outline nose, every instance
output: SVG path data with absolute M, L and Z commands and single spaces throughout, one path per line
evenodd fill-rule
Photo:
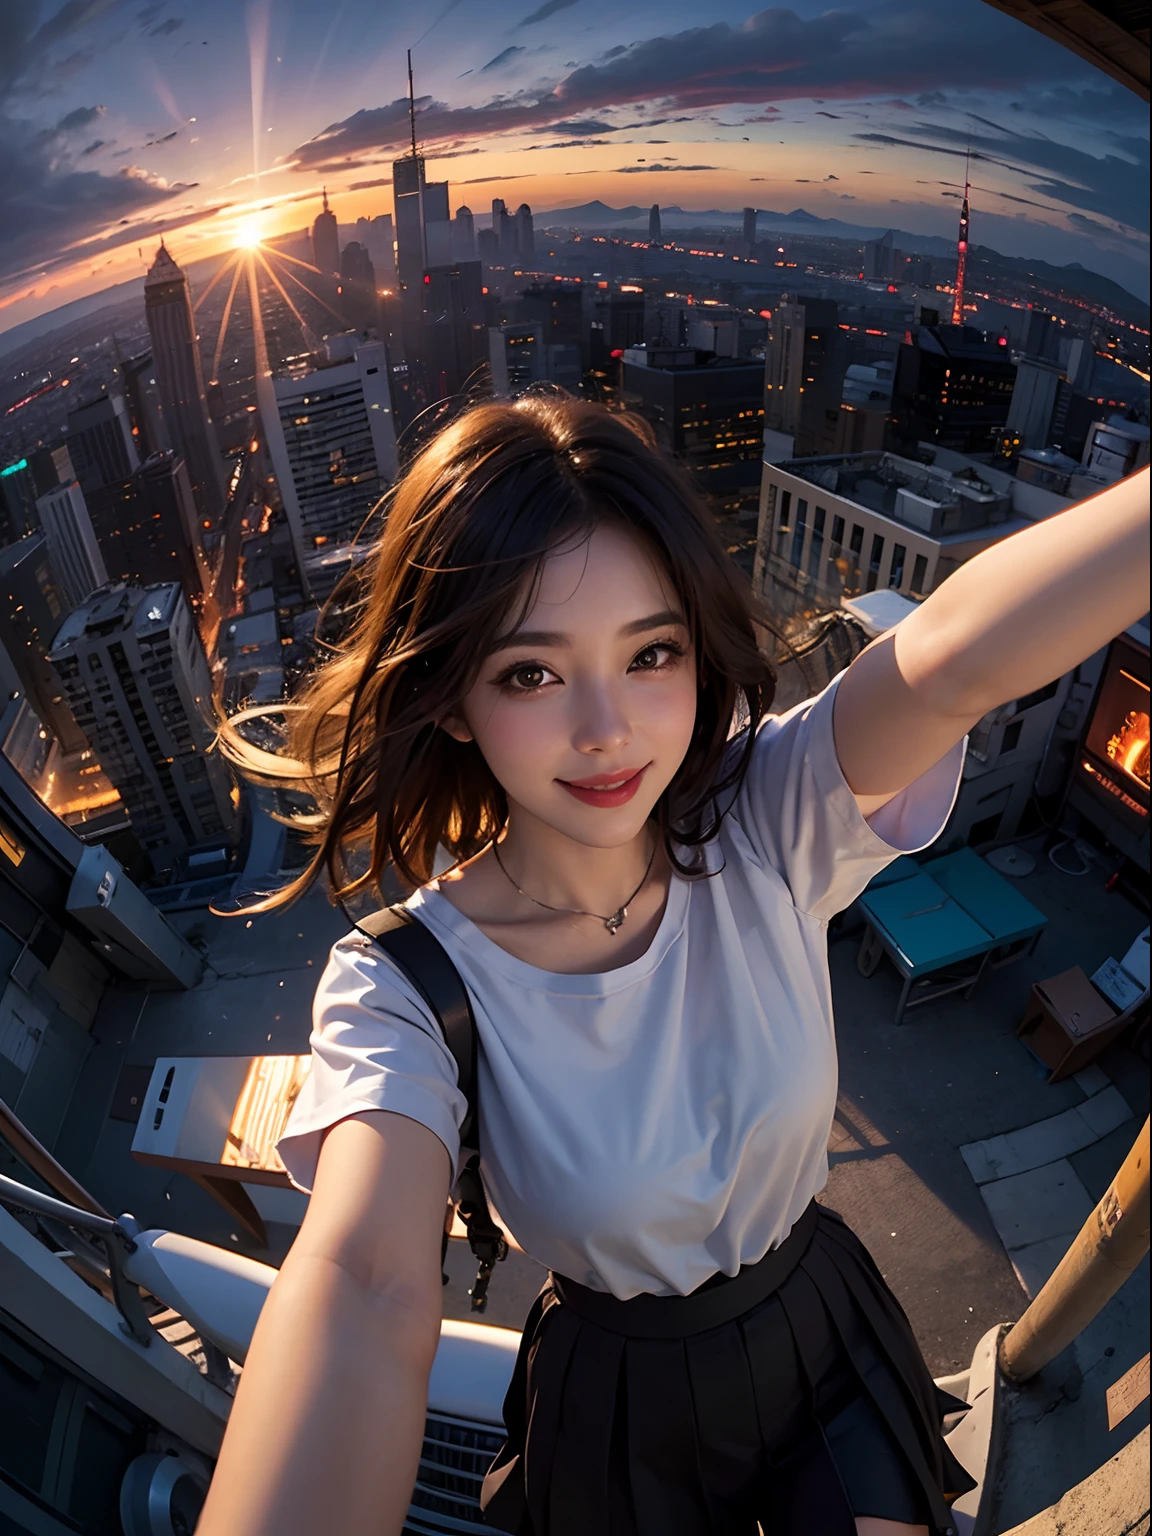
M 606 681 L 589 681 L 574 691 L 575 714 L 572 731 L 572 744 L 578 752 L 590 754 L 616 753 L 630 741 L 632 733 L 630 723 L 619 689 Z

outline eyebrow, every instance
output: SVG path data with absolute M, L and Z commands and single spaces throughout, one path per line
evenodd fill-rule
M 572 637 L 564 632 L 539 630 L 520 630 L 497 640 L 492 649 L 494 653 L 511 648 L 542 647 L 571 648 Z M 685 617 L 676 609 L 665 609 L 625 624 L 618 632 L 619 637 L 626 638 L 655 629 L 672 625 L 687 627 Z

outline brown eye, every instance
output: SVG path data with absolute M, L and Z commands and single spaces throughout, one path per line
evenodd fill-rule
M 660 666 L 666 647 L 654 645 L 644 648 L 634 659 L 633 666 L 642 670 L 651 670 Z
M 539 666 L 529 666 L 518 669 L 512 677 L 519 687 L 529 690 L 539 688 L 544 682 L 546 675 L 545 670 Z

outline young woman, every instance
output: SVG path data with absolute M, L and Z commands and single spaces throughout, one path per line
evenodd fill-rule
M 390 868 L 415 889 L 408 908 L 445 946 L 469 989 L 479 1034 L 484 1183 L 507 1230 L 552 1272 L 529 1317 L 505 1412 L 509 1440 L 484 1485 L 488 1522 L 523 1536 L 754 1536 L 945 1536 L 951 1498 L 971 1484 L 940 1438 L 943 1407 L 901 1310 L 851 1229 L 817 1204 L 837 1087 L 825 926 L 895 856 L 929 846 L 954 803 L 966 730 L 997 704 L 1037 689 L 1095 651 L 1147 609 L 1146 474 L 1010 538 L 973 559 L 815 698 L 777 718 L 745 588 L 684 481 L 627 419 L 560 398 L 471 410 L 422 453 L 396 491 L 359 628 L 302 701 L 289 771 L 318 787 L 326 810 L 316 860 L 289 896 L 325 869 L 338 892 L 376 886 Z M 311 1207 L 260 1319 L 200 1529 L 202 1536 L 399 1533 L 412 1489 L 440 1317 L 439 1239 L 464 1107 L 451 1057 L 418 994 L 371 941 L 354 932 L 336 945 L 316 995 L 312 1072 L 279 1149 Z M 368 872 L 352 880 L 344 856 L 357 843 L 370 850 Z M 432 879 L 439 847 L 458 863 Z

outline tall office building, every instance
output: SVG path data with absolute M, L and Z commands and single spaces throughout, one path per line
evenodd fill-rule
M 748 254 L 756 243 L 757 235 L 757 209 L 753 207 L 744 207 L 743 212 L 743 243 L 745 247 L 745 253 Z
M 477 257 L 476 236 L 472 211 L 465 204 L 456 210 L 453 232 L 453 248 L 454 258 L 459 261 L 471 261 Z
M 110 580 L 142 586 L 179 581 L 190 600 L 199 600 L 209 583 L 202 550 L 200 522 L 183 460 L 170 449 L 151 455 L 133 476 L 102 488 L 86 497 L 92 525 Z
M 723 507 L 738 503 L 760 483 L 763 448 L 763 371 L 760 362 L 745 358 L 718 358 L 690 348 L 646 348 L 639 346 L 623 351 L 619 402 L 648 420 L 660 444 L 677 457 L 701 492 Z
M 38 492 L 32 468 L 27 457 L 21 457 L 0 469 L 0 548 L 24 537 L 35 528 L 35 505 Z
M 354 357 L 274 381 L 275 398 L 283 435 L 282 449 L 274 438 L 271 444 L 273 464 L 302 573 L 313 551 L 353 538 L 382 494 L 398 477 L 398 461 L 386 350 L 378 341 L 357 344 Z
M 592 302 L 589 322 L 590 364 L 594 370 L 606 370 L 610 365 L 614 355 L 620 355 L 625 349 L 643 344 L 645 336 L 645 297 L 643 293 L 597 293 Z
M 492 226 L 497 235 L 500 259 L 507 265 L 514 262 L 518 253 L 517 246 L 517 229 L 515 217 L 509 213 L 503 199 L 495 198 L 492 205 Z
M 441 267 L 430 267 L 422 284 L 423 314 L 421 357 L 430 401 L 459 393 L 488 354 L 486 309 L 481 263 L 474 260 Z
M 902 254 L 894 245 L 894 231 L 889 229 L 881 237 L 865 243 L 863 253 L 863 265 L 861 275 L 865 281 L 889 283 L 896 277 L 898 268 L 902 263 Z
M 1022 357 L 1018 363 L 1005 426 L 1005 435 L 1013 449 L 1042 449 L 1049 445 L 1062 382 L 1061 372 L 1057 363 Z
M 421 282 L 427 264 L 424 238 L 423 195 L 425 183 L 424 158 L 413 152 L 398 159 L 392 163 L 396 238 L 396 258 L 398 278 L 402 288 L 411 289 Z
M 445 182 L 425 182 L 422 199 L 422 213 L 424 228 L 424 244 L 426 267 L 449 265 L 452 261 L 452 225 L 449 208 L 449 183 Z
M 539 323 L 532 321 L 506 323 L 489 329 L 489 353 L 493 390 L 498 399 L 515 399 L 534 383 L 542 381 L 546 377 L 544 351 Z
M 838 321 L 835 301 L 783 294 L 771 317 L 765 357 L 764 429 L 795 439 L 793 454 L 798 457 L 820 452 L 826 413 L 838 409 L 848 360 Z
M 136 447 L 141 461 L 160 449 L 172 446 L 166 439 L 162 424 L 159 394 L 151 352 L 147 352 L 123 361 L 120 368 Z
M 69 605 L 51 566 L 46 535 L 37 531 L 0 552 L 0 646 L 18 677 L 21 689 L 44 728 L 56 737 L 65 753 L 83 749 L 87 744 L 46 657 Z
M 650 244 L 662 245 L 662 228 L 660 208 L 658 204 L 654 204 L 650 207 L 648 229 L 648 239 Z
M 223 513 L 225 497 L 219 452 L 207 409 L 199 348 L 187 277 L 162 244 L 145 281 L 145 309 L 152 343 L 153 361 L 165 434 L 172 449 L 183 457 L 200 519 L 216 527 Z
M 48 491 L 38 499 L 37 506 L 41 525 L 46 538 L 52 567 L 72 607 L 78 606 L 95 589 L 108 583 L 108 575 L 80 485 L 75 479 Z
M 322 276 L 331 277 L 340 272 L 340 256 L 338 227 L 336 217 L 330 210 L 325 187 L 322 193 L 322 209 L 313 222 L 311 234 L 313 264 Z
M 523 202 L 517 210 L 515 216 L 515 235 L 518 255 L 523 259 L 535 255 L 535 245 L 533 215 L 529 205 Z
M 360 331 L 376 328 L 379 320 L 379 307 L 377 298 L 375 272 L 366 247 L 355 240 L 344 246 L 340 262 L 342 307 L 349 325 Z
M 210 669 L 189 607 L 177 583 L 140 588 L 115 585 L 101 590 L 68 617 L 55 638 L 50 660 L 64 692 L 103 768 L 127 807 L 134 835 L 159 870 L 170 867 L 181 851 L 204 841 L 230 842 L 239 830 L 229 771 L 218 753 L 209 751 L 213 737 Z
M 378 282 L 390 287 L 394 284 L 396 275 L 393 220 L 391 214 L 380 214 L 369 220 L 359 220 L 357 225 L 359 242 L 365 245 Z M 366 239 L 359 233 L 361 224 L 367 226 Z
M 130 476 L 140 463 L 129 407 L 125 397 L 119 394 L 104 394 L 68 413 L 67 424 L 67 447 L 76 477 L 83 491 L 89 493 Z
M 1008 420 L 1017 371 L 1004 336 L 991 335 L 969 326 L 944 325 L 919 328 L 916 342 L 900 346 L 893 390 L 891 441 L 899 452 L 912 452 L 919 442 L 929 442 L 967 454 L 992 452 Z

